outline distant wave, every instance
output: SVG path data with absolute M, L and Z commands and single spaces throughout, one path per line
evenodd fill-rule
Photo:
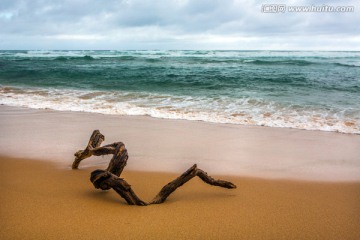
M 91 61 L 95 60 L 95 58 L 89 55 L 85 55 L 85 56 L 70 57 L 60 56 L 55 58 L 54 60 L 59 61 L 77 60 L 86 60 Z
M 143 56 L 139 57 L 135 55 L 135 56 L 126 55 L 116 56 L 101 56 L 81 55 L 77 56 L 62 56 L 43 58 L 45 57 L 39 57 L 44 60 L 67 61 L 72 61 L 80 60 L 91 61 L 98 60 L 115 59 L 121 61 L 145 61 L 150 63 L 153 62 L 165 62 L 168 60 L 172 60 L 177 57 L 177 61 L 189 64 L 239 64 L 262 65 L 283 65 L 306 66 L 315 64 L 319 64 L 319 63 L 306 60 L 292 59 L 287 59 L 281 60 L 275 59 L 271 60 L 267 59 L 248 59 L 238 58 L 214 57 L 192 56 L 172 56 L 162 55 L 158 56 L 154 55 L 150 56 Z M 32 56 L 34 57 L 24 57 L 15 59 L 13 60 L 20 61 L 30 61 L 38 57 Z M 356 66 L 338 63 L 337 65 L 344 66 Z
M 292 60 L 289 59 L 285 60 L 262 60 L 244 61 L 251 64 L 262 65 L 290 65 L 305 66 L 315 64 L 314 62 L 303 60 Z
M 52 51 L 42 51 L 16 50 L 10 51 L 4 50 L 0 50 L 0 56 L 32 57 L 48 57 L 52 58 L 62 56 L 72 57 L 88 55 L 94 57 L 110 57 L 125 56 L 158 57 L 162 56 L 175 57 L 204 57 L 227 58 L 241 58 L 245 59 L 249 57 L 256 58 L 272 57 L 273 58 L 303 58 L 326 59 L 340 59 L 344 58 L 351 59 L 356 59 L 360 57 L 360 52 L 340 52 L 328 51 L 330 52 L 322 51 L 277 51 L 221 51 L 209 50 L 211 51 L 203 50 L 172 50 L 166 51 L 156 50 L 152 51 L 146 50 L 142 51 L 138 50 L 117 51 L 113 50 L 103 50 L 85 51 L 81 50 L 75 51 L 60 50 Z
M 87 55 L 86 54 L 83 58 L 86 60 L 94 60 L 95 58 L 91 56 Z
M 348 63 L 335 63 L 335 65 L 345 67 L 356 67 L 356 68 L 360 67 L 360 61 L 358 64 Z

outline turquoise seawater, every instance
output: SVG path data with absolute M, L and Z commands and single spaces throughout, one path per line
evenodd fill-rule
M 312 130 L 335 131 L 346 133 L 360 133 L 360 52 L 316 52 L 282 51 L 0 51 L 0 104 L 33 108 L 46 108 L 63 111 L 79 111 L 126 115 L 145 115 L 160 118 L 199 120 L 207 122 L 284 127 Z

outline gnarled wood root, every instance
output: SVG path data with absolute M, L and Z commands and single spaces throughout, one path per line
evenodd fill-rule
M 129 205 L 136 205 L 145 206 L 149 204 L 145 202 L 140 199 L 135 193 L 132 189 L 130 185 L 124 179 L 120 178 L 108 171 L 104 170 L 96 170 L 91 173 L 90 180 L 93 184 L 95 188 L 105 190 L 112 188 L 122 197 L 124 198 Z
M 101 144 L 106 138 L 96 129 L 91 136 L 87 146 L 84 150 L 80 150 L 75 153 L 75 159 L 72 166 L 73 169 L 77 169 L 82 160 L 93 155 L 98 156 L 110 154 L 114 154 L 106 170 L 96 170 L 91 173 L 90 180 L 93 184 L 95 188 L 105 190 L 114 189 L 120 196 L 124 198 L 129 205 L 134 205 L 145 206 L 151 204 L 159 204 L 164 202 L 169 196 L 172 193 L 178 188 L 193 178 L 197 176 L 206 183 L 215 186 L 231 189 L 236 188 L 236 185 L 230 182 L 222 180 L 215 180 L 202 170 L 197 168 L 197 165 L 195 164 L 180 176 L 163 187 L 151 202 L 148 203 L 141 200 L 132 189 L 130 184 L 129 184 L 123 179 L 119 177 L 127 163 L 128 158 L 128 154 L 124 144 L 122 142 L 118 142 L 100 147 Z

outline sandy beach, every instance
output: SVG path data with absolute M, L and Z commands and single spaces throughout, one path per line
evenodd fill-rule
M 232 190 L 223 189 L 206 185 L 198 179 L 194 179 L 174 193 L 164 204 L 144 207 L 130 206 L 113 191 L 103 192 L 94 188 L 89 180 L 89 174 L 95 167 L 82 168 L 78 170 L 59 169 L 53 164 L 30 160 L 1 158 L 0 163 L 1 175 L 0 184 L 1 196 L 0 239 L 7 239 L 355 239 L 360 239 L 360 183 L 334 183 L 304 182 L 284 180 L 268 180 L 256 178 L 233 177 L 212 175 L 235 182 L 239 188 Z M 175 174 L 125 171 L 123 175 L 139 196 L 146 200 L 152 199 L 163 185 L 175 177 Z
M 25 109 L 0 106 L 0 124 L 1 128 L 0 147 L 0 202 L 0 239 L 207 239 L 360 239 L 360 168 L 359 155 L 360 136 L 327 132 L 243 126 L 157 119 L 145 117 L 124 117 L 94 114 Z M 213 177 L 231 181 L 237 185 L 237 189 L 231 190 L 208 186 L 198 179 L 193 179 L 177 191 L 163 204 L 144 207 L 130 206 L 112 190 L 105 192 L 95 189 L 89 179 L 90 171 L 106 168 L 110 157 L 93 157 L 82 162 L 79 170 L 70 170 L 74 152 L 85 147 L 93 129 L 99 129 L 106 136 L 105 144 L 123 140 L 129 152 L 128 165 L 121 176 L 127 180 L 139 196 L 146 201 L 151 200 L 164 185 L 176 177 L 195 162 Z

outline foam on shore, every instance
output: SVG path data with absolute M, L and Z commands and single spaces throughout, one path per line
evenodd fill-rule
M 295 104 L 291 105 L 286 105 L 253 97 L 244 97 L 236 99 L 223 96 L 212 98 L 202 96 L 198 97 L 140 92 L 116 91 L 101 91 L 87 90 L 61 89 L 0 87 L 0 103 L 10 106 L 52 110 L 96 113 L 125 116 L 150 116 L 155 118 L 166 119 L 200 121 L 212 123 L 220 123 L 289 128 L 328 131 L 347 133 L 360 134 L 359 112 L 355 110 L 340 110 L 342 111 L 323 109 L 315 109 L 307 107 L 301 107 Z

